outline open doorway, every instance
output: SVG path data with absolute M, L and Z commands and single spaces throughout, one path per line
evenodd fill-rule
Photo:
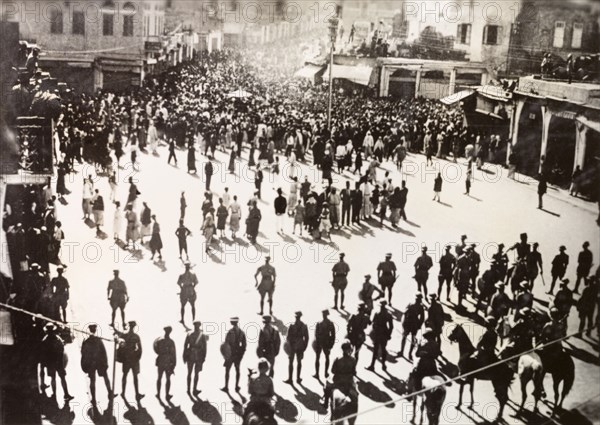
M 517 157 L 517 171 L 530 176 L 534 176 L 538 175 L 541 151 L 542 129 L 542 114 L 541 105 L 527 101 L 524 106 L 519 119 L 518 126 L 518 139 L 513 149 Z
M 547 175 L 548 181 L 553 184 L 564 187 L 569 185 L 574 166 L 576 141 L 576 130 L 575 121 L 570 119 L 553 116 L 550 122 L 548 134 L 548 140 L 545 158 L 544 171 Z

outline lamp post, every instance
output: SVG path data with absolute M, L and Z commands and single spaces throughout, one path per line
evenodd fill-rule
M 330 37 L 331 45 L 330 51 L 329 72 L 329 88 L 328 111 L 328 130 L 331 130 L 332 99 L 332 94 L 333 82 L 332 78 L 333 58 L 335 43 L 337 36 L 337 30 L 339 19 L 337 16 L 333 16 L 333 17 L 329 19 L 329 25 L 328 25 Z

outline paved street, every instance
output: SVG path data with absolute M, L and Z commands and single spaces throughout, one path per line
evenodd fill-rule
M 164 262 L 154 264 L 146 247 L 133 254 L 115 245 L 112 238 L 113 205 L 108 206 L 105 217 L 107 239 L 96 239 L 95 232 L 81 218 L 82 173 L 87 175 L 94 167 L 82 166 L 66 185 L 72 192 L 66 206 L 58 205 L 58 218 L 63 222 L 66 237 L 61 260 L 68 265 L 65 275 L 72 285 L 68 317 L 78 329 L 97 322 L 102 336 L 111 336 L 110 309 L 105 293 L 114 268 L 119 268 L 131 296 L 126 309 L 127 319 L 137 320 L 143 345 L 140 380 L 143 408 L 127 407 L 119 396 L 115 401 L 114 414 L 118 423 L 195 424 L 241 423 L 239 403 L 243 401 L 240 394 L 222 392 L 224 369 L 219 347 L 229 327 L 229 316 L 238 316 L 248 338 L 248 350 L 242 364 L 242 396 L 246 391 L 246 369 L 256 367 L 256 341 L 261 322 L 253 275 L 269 254 L 278 276 L 273 312 L 280 331 L 294 320 L 294 311 L 302 310 L 312 336 L 322 308 L 332 307 L 331 268 L 342 251 L 351 268 L 345 312 L 332 311 L 331 317 L 338 329 L 338 342 L 345 335 L 346 319 L 356 311 L 357 294 L 366 273 L 376 276 L 376 266 L 389 251 L 400 270 L 393 301 L 395 318 L 416 293 L 413 265 L 423 243 L 436 264 L 428 282 L 430 293 L 437 289 L 437 262 L 446 244 L 458 242 L 461 234 L 468 234 L 468 243 L 476 242 L 483 261 L 481 272 L 485 271 L 498 242 L 511 246 L 522 232 L 529 233 L 530 242 L 540 242 L 546 285 L 550 279 L 550 261 L 563 243 L 571 259 L 567 275 L 574 282 L 577 255 L 584 241 L 589 240 L 597 264 L 599 236 L 594 206 L 555 191 L 545 198 L 545 210 L 537 210 L 536 183 L 507 180 L 505 170 L 493 166 L 475 172 L 471 196 L 463 195 L 466 165 L 441 161 L 426 169 L 422 155 L 410 155 L 403 168 L 409 190 L 406 221 L 396 230 L 373 221 L 332 233 L 332 241 L 314 243 L 309 236 L 292 235 L 292 219 L 286 219 L 286 235 L 276 234 L 272 203 L 277 185 L 288 191 L 289 182 L 270 183 L 270 175 L 265 173 L 263 201 L 258 203 L 263 215 L 256 249 L 244 239 L 223 239 L 208 255 L 204 254 L 200 210 L 204 188 L 203 166 L 206 158 L 199 155 L 198 176 L 187 175 L 185 167 L 186 153 L 178 150 L 180 168 L 166 164 L 167 147 L 159 149 L 160 157 L 142 153 L 138 173 L 130 165 L 119 171 L 119 199 L 125 204 L 129 175 L 137 180 L 141 201 L 147 202 L 161 226 Z M 179 215 L 179 195 L 185 189 L 188 205 L 185 224 L 192 232 L 189 244 L 190 260 L 199 279 L 197 313 L 209 338 L 208 356 L 200 379 L 201 401 L 194 403 L 186 394 L 186 369 L 180 357 L 186 329 L 179 321 L 178 275 L 183 272 L 174 233 Z M 394 358 L 400 347 L 401 327 L 397 321 L 389 346 L 391 361 L 386 375 L 377 363 L 375 374 L 366 370 L 372 354 L 368 348 L 362 350 L 358 368 L 360 399 L 359 411 L 369 411 L 357 420 L 362 424 L 405 424 L 411 419 L 412 405 L 404 400 L 373 411 L 378 404 L 399 398 L 412 365 L 403 359 Z M 283 423 L 327 423 L 328 417 L 318 406 L 322 386 L 311 376 L 314 372 L 314 352 L 309 348 L 305 357 L 302 386 L 293 387 L 281 382 L 287 378 L 287 359 L 282 351 L 275 365 L 275 390 L 279 397 L 277 418 Z M 588 340 L 572 340 L 577 380 L 563 407 L 579 411 L 592 422 L 598 418 L 600 371 L 597 352 Z M 179 356 L 173 383 L 173 408 L 155 398 L 156 367 L 152 343 L 167 325 L 172 325 Z M 498 405 L 489 382 L 476 382 L 474 409 L 457 411 L 458 385 L 451 385 L 442 412 L 442 423 L 465 425 L 495 418 Z M 67 347 L 69 361 L 67 377 L 71 393 L 76 396 L 71 404 L 75 424 L 90 423 L 88 383 L 79 366 L 81 335 L 76 335 L 76 341 Z M 217 199 L 226 185 L 244 207 L 254 190 L 253 173 L 246 168 L 247 151 L 236 175 L 227 174 L 227 156 L 220 152 L 211 188 Z M 466 317 L 458 316 L 444 298 L 444 308 L 456 323 L 462 323 L 475 343 L 483 330 Z M 515 417 L 514 404 L 509 404 L 504 416 L 507 423 L 547 423 L 533 416 Z M 438 168 L 445 179 L 440 203 L 432 202 L 433 182 Z M 441 341 L 444 356 L 455 364 L 459 351 L 446 338 Z M 378 170 L 379 181 L 389 169 L 396 186 L 403 179 L 389 162 Z M 320 181 L 320 172 L 302 165 L 300 180 Z M 539 277 L 534 290 L 540 308 L 549 301 Z M 108 205 L 109 190 L 105 176 L 96 182 Z M 105 409 L 107 402 L 102 383 L 97 384 L 100 407 Z M 575 425 L 579 413 L 573 413 L 556 422 Z M 521 400 L 517 379 L 510 394 L 512 401 Z M 342 189 L 346 177 L 335 174 L 334 186 Z M 570 331 L 575 331 L 578 321 L 574 309 L 570 319 Z M 121 367 L 117 364 L 116 392 L 120 393 Z M 545 384 L 548 396 L 552 397 L 551 377 L 547 375 Z M 540 403 L 541 415 L 548 417 L 550 406 Z M 134 400 L 132 381 L 128 382 L 128 400 Z M 186 325 L 191 328 L 191 313 L 186 310 Z M 456 325 L 447 322 L 445 335 Z

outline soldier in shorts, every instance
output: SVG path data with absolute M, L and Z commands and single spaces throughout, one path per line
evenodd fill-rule
M 268 295 L 269 312 L 272 316 L 273 296 L 276 280 L 276 272 L 274 267 L 270 263 L 271 257 L 267 255 L 264 265 L 258 268 L 255 274 L 256 287 L 260 295 L 260 315 L 263 315 L 264 307 L 264 300 L 266 295 Z M 261 280 L 259 284 L 258 277 L 261 274 Z
M 392 254 L 388 253 L 385 257 L 385 261 L 380 263 L 379 264 L 377 269 L 378 273 L 378 281 L 381 287 L 384 294 L 387 288 L 388 291 L 388 303 L 391 307 L 392 289 L 394 284 L 396 280 L 396 273 L 397 269 L 395 263 L 391 260 Z
M 334 309 L 338 310 L 338 295 L 341 295 L 340 302 L 340 306 L 343 311 L 344 307 L 344 303 L 345 295 L 344 293 L 348 283 L 347 276 L 350 270 L 349 265 L 344 261 L 345 253 L 340 253 L 339 255 L 340 261 L 333 266 L 332 271 L 332 278 L 333 276 L 332 284 L 335 293 L 334 298 Z
M 181 323 L 184 323 L 184 318 L 185 306 L 188 302 L 191 306 L 192 314 L 192 319 L 195 320 L 196 308 L 195 310 L 196 294 L 195 288 L 198 283 L 197 277 L 190 269 L 190 262 L 185 262 L 185 272 L 179 276 L 177 283 L 180 288 L 180 298 L 181 308 L 180 312 L 181 316 Z
M 170 393 L 171 383 L 171 376 L 174 372 L 177 360 L 176 359 L 176 349 L 174 341 L 170 337 L 172 330 L 172 326 L 166 326 L 164 329 L 164 335 L 156 340 L 153 345 L 154 350 L 157 355 L 156 362 L 158 375 L 156 384 L 157 390 L 156 396 L 160 399 L 161 383 L 163 375 L 165 375 L 166 399 L 169 400 L 173 397 Z
M 119 278 L 119 270 L 113 270 L 114 278 L 109 283 L 107 291 L 108 300 L 109 300 L 112 311 L 111 320 L 111 326 L 114 327 L 114 322 L 117 309 L 120 308 L 123 328 L 125 325 L 125 316 L 124 309 L 129 299 L 125 282 Z

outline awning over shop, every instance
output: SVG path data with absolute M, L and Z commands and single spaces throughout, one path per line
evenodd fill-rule
M 314 79 L 316 75 L 317 74 L 324 69 L 324 68 L 325 67 L 316 65 L 309 64 L 307 65 L 297 71 L 294 75 L 294 77 L 298 78 L 309 79 L 314 81 Z
M 485 85 L 477 88 L 477 93 L 490 99 L 502 101 L 507 102 L 512 98 L 512 93 L 503 89 L 503 88 L 499 86 L 489 85 Z
M 446 105 L 451 105 L 461 101 L 475 93 L 474 90 L 466 89 L 468 90 L 463 90 L 440 99 L 440 103 L 441 102 Z
M 372 71 L 373 71 L 372 67 L 365 66 L 361 66 L 339 65 L 334 64 L 331 72 L 334 79 L 346 79 L 355 83 L 363 85 L 368 86 L 371 78 Z M 324 81 L 329 81 L 329 65 L 323 76 Z

